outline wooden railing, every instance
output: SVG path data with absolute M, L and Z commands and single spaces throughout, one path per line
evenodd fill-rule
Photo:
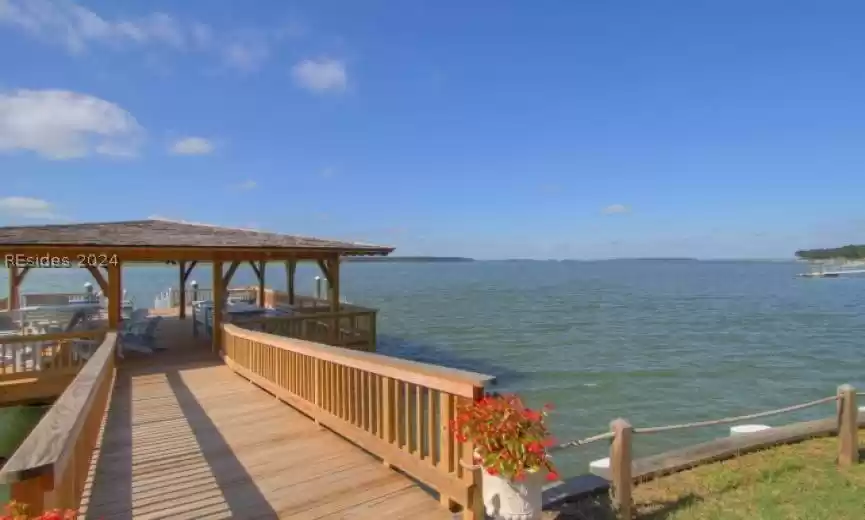
M 195 301 L 205 301 L 212 300 L 213 292 L 211 288 L 198 288 L 196 289 L 186 288 L 186 303 L 190 304 Z M 232 288 L 227 290 L 229 297 L 240 297 L 252 301 L 256 301 L 257 288 Z M 178 289 L 171 289 L 169 301 L 171 307 L 178 307 L 180 302 L 180 294 Z
M 93 353 L 88 344 L 93 343 L 101 343 L 108 329 L 97 329 L 95 330 L 81 330 L 39 335 L 0 336 L 0 381 L 21 378 L 31 378 L 35 375 L 44 376 L 66 374 L 75 374 L 85 363 L 87 357 Z
M 72 382 L 57 400 L 0 471 L 0 484 L 10 484 L 12 499 L 29 505 L 31 513 L 35 516 L 44 511 L 56 508 L 78 509 L 103 417 L 114 381 L 117 334 L 109 331 L 102 342 Z
M 92 293 L 77 293 L 27 293 L 21 294 L 21 306 L 65 305 L 75 302 L 87 301 L 91 299 L 98 302 L 98 296 Z
M 320 424 L 439 492 L 443 503 L 462 506 L 468 518 L 483 518 L 479 472 L 464 468 L 472 465 L 473 446 L 468 443 L 457 443 L 447 427 L 454 417 L 459 401 L 479 399 L 483 395 L 484 387 L 494 381 L 493 377 L 367 353 L 332 347 L 249 330 L 227 323 L 223 328 L 222 356 L 227 365 L 236 372 L 311 417 Z
M 254 330 L 285 337 L 298 339 L 358 350 L 374 352 L 376 347 L 376 310 L 363 310 L 361 311 L 343 311 L 336 313 L 317 312 L 310 314 L 301 314 L 285 316 L 252 316 L 235 318 L 231 322 L 249 330 Z

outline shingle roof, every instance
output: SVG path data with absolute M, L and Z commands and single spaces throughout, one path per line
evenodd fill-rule
M 135 221 L 11 227 L 0 227 L 0 246 L 21 245 L 127 247 L 144 246 L 154 248 L 245 248 L 334 250 L 346 255 L 386 255 L 393 251 L 392 247 L 290 235 L 251 230 L 163 220 L 150 219 Z

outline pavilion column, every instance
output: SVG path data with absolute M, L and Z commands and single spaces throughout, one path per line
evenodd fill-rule
M 328 265 L 329 277 L 328 275 L 329 288 L 330 308 L 331 312 L 338 312 L 340 309 L 340 257 L 336 255 L 336 257 L 328 261 Z
M 108 300 L 108 323 L 109 329 L 115 330 L 119 329 L 121 319 L 122 297 L 122 266 L 119 261 L 115 264 L 110 264 L 107 269 L 108 271 L 107 290 L 105 294 Z
M 180 261 L 179 264 L 179 319 L 184 320 L 186 316 L 186 263 L 185 261 Z
M 297 264 L 297 260 L 288 260 L 285 265 L 286 267 L 287 289 L 288 292 L 289 304 L 293 306 L 295 303 L 295 276 Z
M 223 265 L 221 261 L 214 261 L 212 271 L 212 297 L 213 301 L 212 312 L 212 348 L 213 352 L 218 353 L 221 348 L 222 329 L 221 329 L 223 312 L 225 303 L 225 286 L 223 283 Z

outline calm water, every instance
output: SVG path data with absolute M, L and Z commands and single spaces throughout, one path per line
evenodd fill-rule
M 637 427 L 742 414 L 828 396 L 843 382 L 865 387 L 865 363 L 860 353 L 865 343 L 865 278 L 805 280 L 793 278 L 803 267 L 793 263 L 747 262 L 610 261 L 606 262 L 485 262 L 446 264 L 355 264 L 344 267 L 343 291 L 350 301 L 380 308 L 380 352 L 498 375 L 498 391 L 519 391 L 531 403 L 553 402 L 557 408 L 552 421 L 555 433 L 563 441 L 604 431 L 613 418 L 626 417 Z M 125 285 L 140 306 L 149 306 L 156 293 L 177 282 L 174 269 L 135 267 L 124 270 Z M 640 455 L 727 434 L 724 427 L 639 437 L 635 446 Z M 85 272 L 47 271 L 29 273 L 24 290 L 74 290 L 90 279 Z M 557 458 L 566 475 L 583 471 L 590 460 L 605 456 L 607 445 L 597 444 L 568 451 Z M 827 407 L 766 421 L 771 425 L 831 414 L 831 404 Z M 299 292 L 311 292 L 316 269 L 298 267 Z M 284 270 L 275 264 L 268 271 L 268 285 L 285 286 Z M 234 284 L 253 284 L 251 270 L 238 270 Z M 191 276 L 209 288 L 210 272 L 203 267 Z

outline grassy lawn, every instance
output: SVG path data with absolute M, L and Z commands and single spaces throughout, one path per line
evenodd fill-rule
M 640 485 L 633 491 L 640 520 L 824 520 L 865 520 L 865 462 L 851 468 L 839 469 L 836 465 L 837 439 L 825 438 L 770 449 L 673 475 Z M 600 520 L 611 519 L 605 498 L 563 506 L 561 513 L 550 515 L 546 518 Z M 865 434 L 860 430 L 860 445 L 865 444 Z

